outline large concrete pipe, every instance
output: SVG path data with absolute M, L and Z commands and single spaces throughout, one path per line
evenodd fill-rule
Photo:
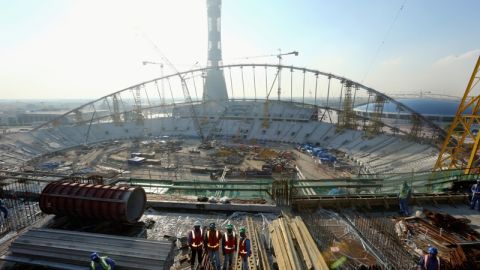
M 110 220 L 124 222 L 133 223 L 137 221 L 143 214 L 146 202 L 146 194 L 143 188 L 139 187 L 126 187 L 75 183 L 61 182 L 51 182 L 43 190 L 40 196 L 40 207 L 43 212 L 49 214 L 82 217 L 92 219 Z

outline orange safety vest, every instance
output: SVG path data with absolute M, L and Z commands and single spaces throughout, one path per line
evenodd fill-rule
M 192 240 L 192 245 L 191 243 L 192 248 L 196 249 L 200 249 L 203 245 L 203 241 L 202 237 L 203 235 L 203 231 L 204 230 L 200 229 L 200 233 L 199 235 L 195 233 L 195 230 L 191 230 Z
M 220 241 L 220 236 L 219 231 L 216 230 L 214 234 L 209 233 L 212 231 L 208 230 L 207 233 L 207 241 L 208 239 L 207 247 L 214 250 L 218 250 L 219 249 Z
M 429 269 L 427 268 L 429 264 L 429 256 L 428 254 L 424 256 L 424 268 L 427 270 Z M 438 256 L 436 256 L 437 262 L 437 268 L 434 270 L 440 270 L 440 260 Z
M 235 232 L 233 232 L 233 234 L 230 238 L 229 236 L 226 232 L 225 235 L 225 239 L 224 237 L 225 245 L 225 253 L 229 254 L 234 252 L 233 251 L 235 250 L 236 238 Z
M 239 256 L 240 254 L 243 259 L 246 255 L 247 257 L 247 253 L 246 242 L 247 238 L 245 237 L 241 242 L 240 240 L 239 249 Z

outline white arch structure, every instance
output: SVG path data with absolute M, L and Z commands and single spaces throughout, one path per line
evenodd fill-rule
M 0 140 L 0 161 L 6 166 L 14 166 L 41 155 L 81 145 L 111 140 L 137 138 L 166 135 L 199 138 L 203 136 L 207 138 L 265 141 L 292 143 L 312 143 L 344 151 L 349 158 L 364 166 L 366 172 L 400 172 L 431 169 L 438 153 L 436 143 L 445 137 L 445 131 L 407 106 L 376 90 L 346 78 L 329 73 L 299 67 L 264 64 L 239 64 L 220 66 L 226 80 L 229 102 L 203 104 L 200 98 L 203 94 L 205 72 L 210 68 L 200 68 L 152 79 L 112 93 L 78 107 L 51 121 L 37 127 L 29 133 L 6 135 Z M 357 105 L 368 104 L 381 113 L 383 104 L 387 101 L 397 105 L 397 110 L 410 117 L 402 119 L 367 118 L 352 111 Z M 192 97 L 186 98 L 181 77 L 185 80 L 187 91 Z M 278 76 L 282 76 L 281 85 L 278 84 Z

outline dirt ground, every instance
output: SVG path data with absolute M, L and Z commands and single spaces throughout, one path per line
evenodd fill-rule
M 296 150 L 294 151 L 296 158 L 296 163 L 301 175 L 303 175 L 304 179 L 328 179 L 348 177 L 351 175 L 347 172 L 341 171 L 336 170 L 330 166 L 316 163 L 314 159 L 310 156 L 306 154 Z

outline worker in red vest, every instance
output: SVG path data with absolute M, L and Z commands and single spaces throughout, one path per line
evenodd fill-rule
M 428 250 L 428 254 L 421 257 L 419 262 L 418 265 L 418 269 L 423 270 L 440 270 L 440 258 L 437 256 L 438 252 L 437 248 L 433 247 L 429 247 Z
M 233 259 L 235 253 L 237 249 L 237 236 L 233 230 L 233 225 L 228 223 L 226 227 L 227 231 L 224 235 L 222 243 L 222 250 L 224 259 L 223 266 L 223 270 L 232 269 Z
M 251 240 L 246 237 L 246 229 L 242 226 L 239 231 L 240 233 L 239 249 L 238 253 L 241 258 L 242 262 L 242 270 L 248 270 L 248 258 L 251 254 L 251 248 L 250 241 Z
M 203 230 L 201 229 L 201 225 L 200 221 L 197 220 L 194 224 L 194 229 L 189 231 L 187 237 L 187 241 L 191 251 L 190 264 L 191 262 L 191 268 L 194 269 L 195 261 L 196 257 L 199 265 L 200 264 L 202 260 L 203 250 Z
M 216 225 L 212 222 L 209 226 L 209 230 L 206 232 L 204 240 L 204 244 L 205 244 L 208 255 L 215 269 L 216 270 L 220 270 L 220 266 L 221 266 L 219 253 L 220 243 L 222 239 L 222 235 L 220 231 L 216 229 Z

